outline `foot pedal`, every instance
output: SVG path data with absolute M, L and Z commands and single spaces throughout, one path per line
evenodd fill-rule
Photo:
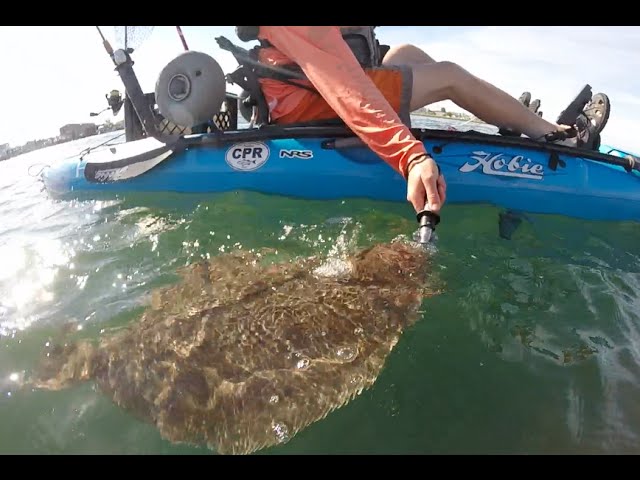
M 529 108 L 532 112 L 537 114 L 541 105 L 541 100 L 537 99 L 530 103 Z
M 524 105 L 527 107 L 529 107 L 531 100 L 532 96 L 530 92 L 523 92 L 519 98 L 519 101 Z
M 581 113 L 592 97 L 592 88 L 587 83 L 580 92 L 564 111 L 560 115 L 556 121 L 557 124 L 571 126 L 575 124 L 576 120 Z

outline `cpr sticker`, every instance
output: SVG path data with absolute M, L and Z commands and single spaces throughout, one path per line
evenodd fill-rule
M 230 167 L 239 171 L 253 171 L 258 169 L 265 164 L 269 157 L 270 151 L 267 145 L 261 142 L 249 142 L 235 145 L 226 152 L 225 158 Z

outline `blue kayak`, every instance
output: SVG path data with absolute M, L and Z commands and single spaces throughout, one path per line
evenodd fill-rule
M 174 142 L 163 142 L 150 137 L 117 145 L 108 149 L 54 164 L 43 173 L 44 184 L 50 194 L 58 197 L 149 192 L 214 193 L 243 190 L 308 199 L 332 199 L 365 198 L 406 203 L 406 181 L 342 126 L 288 127 L 269 126 L 264 128 L 234 130 L 178 137 Z M 523 137 L 509 137 L 483 133 L 422 129 L 412 129 L 413 133 L 422 141 L 441 167 L 448 185 L 447 204 L 490 204 L 516 211 L 544 214 L 553 214 L 595 220 L 640 220 L 640 173 L 634 159 L 628 153 L 603 145 L 598 152 L 540 143 Z

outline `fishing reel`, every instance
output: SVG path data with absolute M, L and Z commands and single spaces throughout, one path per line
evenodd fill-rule
M 124 100 L 119 90 L 115 89 L 109 93 L 104 95 L 107 101 L 108 107 L 97 113 L 91 112 L 90 115 L 92 118 L 98 116 L 108 110 L 111 110 L 114 116 L 117 116 L 121 109 L 124 103 Z
M 166 66 L 161 72 L 156 83 L 155 98 L 158 109 L 162 116 L 176 125 L 181 127 L 188 128 L 209 122 L 220 111 L 226 96 L 226 81 L 224 73 L 217 61 L 210 56 L 201 52 L 189 51 L 180 54 Z
M 124 100 L 120 92 L 116 88 L 109 93 L 105 95 L 109 107 L 112 111 L 114 116 L 118 114 L 124 103 Z

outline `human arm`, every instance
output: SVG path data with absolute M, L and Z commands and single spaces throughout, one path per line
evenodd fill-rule
M 338 26 L 262 26 L 259 35 L 301 67 L 306 76 L 333 110 L 368 147 L 408 181 L 408 199 L 418 211 L 424 207 L 425 189 L 431 194 L 436 211 L 445 200 L 439 198 L 436 182 L 438 176 L 436 164 L 428 155 L 422 142 L 417 140 L 362 68 L 342 37 Z M 429 182 L 421 189 L 415 184 L 416 180 Z M 411 163 L 415 163 L 416 174 L 407 171 Z

